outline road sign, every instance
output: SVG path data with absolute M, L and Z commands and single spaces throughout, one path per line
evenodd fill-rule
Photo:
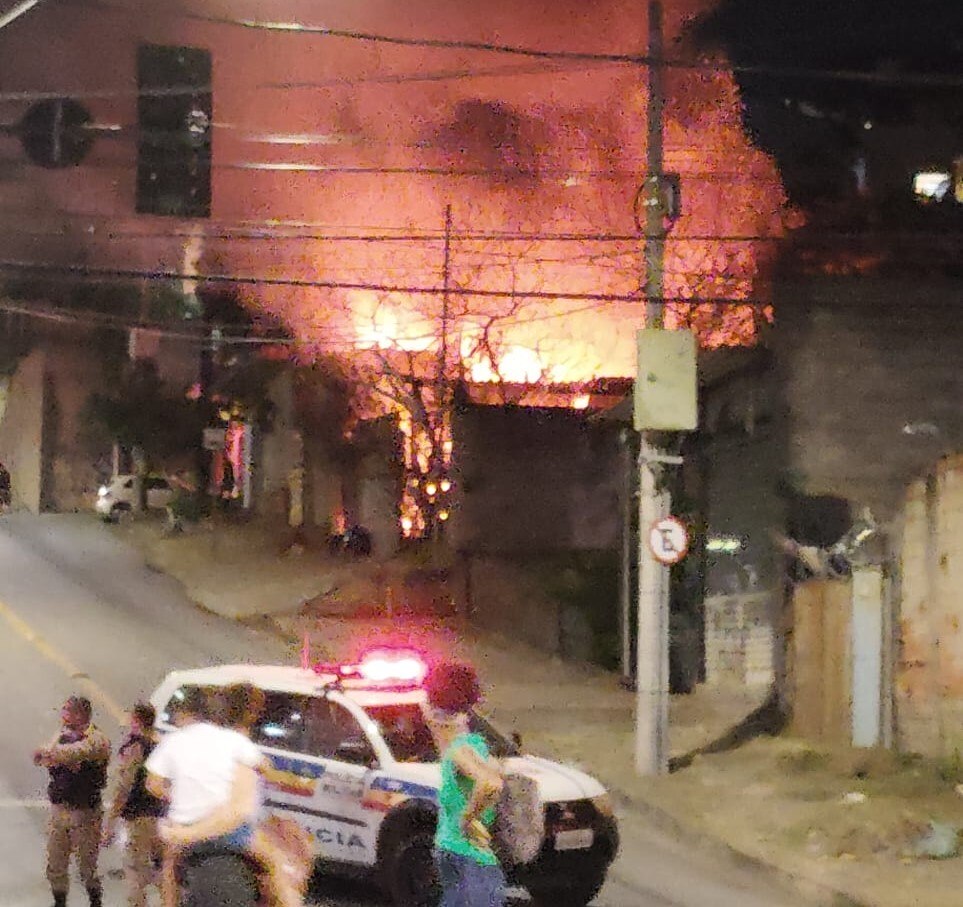
M 651 526 L 649 537 L 649 547 L 655 559 L 665 565 L 674 565 L 683 559 L 688 551 L 689 541 L 688 532 L 685 526 L 678 518 L 670 516 L 662 519 Z

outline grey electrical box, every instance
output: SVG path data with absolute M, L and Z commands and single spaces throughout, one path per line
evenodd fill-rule
M 698 425 L 696 353 L 697 346 L 694 334 L 688 331 L 670 331 L 659 329 L 645 329 L 637 332 L 637 374 L 634 389 L 634 426 L 636 430 L 691 431 Z

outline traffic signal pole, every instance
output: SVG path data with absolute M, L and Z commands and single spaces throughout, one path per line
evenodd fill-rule
M 643 431 L 638 462 L 640 483 L 639 492 L 638 630 L 637 635 L 635 765 L 639 775 L 658 775 L 668 771 L 669 631 L 668 568 L 656 560 L 649 546 L 650 528 L 669 513 L 669 496 L 658 489 L 663 458 Z M 646 328 L 664 328 L 664 293 L 665 213 L 660 199 L 663 173 L 663 18 L 661 2 L 651 0 L 648 7 L 647 181 L 650 188 L 646 203 L 645 232 L 645 264 Z

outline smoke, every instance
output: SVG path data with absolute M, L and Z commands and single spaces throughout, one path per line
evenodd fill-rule
M 16 41 L 0 33 L 0 84 L 9 89 L 62 90 L 74 96 L 92 88 L 116 90 L 116 95 L 89 100 L 96 122 L 124 127 L 114 138 L 99 137 L 90 158 L 78 169 L 55 174 L 28 167 L 0 184 L 9 230 L 48 230 L 46 238 L 12 237 L 7 254 L 73 263 L 79 252 L 52 224 L 78 223 L 90 264 L 142 268 L 178 267 L 200 243 L 199 268 L 315 280 L 398 286 L 440 286 L 444 266 L 440 234 L 447 204 L 453 207 L 455 232 L 634 234 L 632 202 L 645 171 L 646 123 L 645 69 L 612 62 L 530 58 L 457 48 L 406 47 L 363 40 L 261 32 L 188 20 L 158 4 L 125 0 L 133 15 L 68 4 L 46 4 L 17 25 Z M 735 80 L 722 71 L 671 71 L 665 125 L 666 169 L 682 175 L 683 215 L 672 230 L 667 260 L 667 294 L 675 297 L 759 298 L 763 244 L 721 238 L 779 235 L 788 214 L 776 167 L 746 138 Z M 406 38 L 489 42 L 537 49 L 639 54 L 646 48 L 646 2 L 625 0 L 330 0 L 323 7 L 307 0 L 272 0 L 270 12 L 253 0 L 186 0 L 187 8 L 211 15 L 305 23 Z M 197 226 L 133 216 L 136 106 L 134 64 L 136 45 L 145 41 L 210 47 L 214 62 L 214 219 Z M 565 380 L 632 374 L 642 305 L 551 299 L 525 303 L 454 297 L 468 338 L 493 316 L 512 312 L 497 340 L 518 359 L 539 360 L 541 373 Z M 536 239 L 528 241 L 457 241 L 451 249 L 451 286 L 510 292 L 636 295 L 644 273 L 639 241 L 573 243 Z M 260 288 L 252 291 L 251 302 L 283 320 L 308 344 L 347 350 L 361 337 L 396 334 L 410 347 L 430 342 L 440 310 L 440 296 Z M 740 342 L 752 337 L 753 312 L 708 306 L 697 311 L 706 343 Z M 691 54 L 681 36 L 705 2 L 666 2 L 667 56 Z M 243 223 L 269 221 L 311 224 L 264 240 L 216 238 Z M 333 240 L 324 236 L 425 234 L 436 238 L 420 243 Z M 0 138 L 3 157 L 17 157 L 15 142 Z

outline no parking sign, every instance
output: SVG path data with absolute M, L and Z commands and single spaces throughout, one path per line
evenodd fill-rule
M 655 559 L 664 565 L 674 565 L 683 559 L 688 551 L 689 541 L 688 531 L 682 521 L 675 517 L 670 516 L 662 519 L 651 526 L 649 537 L 649 547 Z

